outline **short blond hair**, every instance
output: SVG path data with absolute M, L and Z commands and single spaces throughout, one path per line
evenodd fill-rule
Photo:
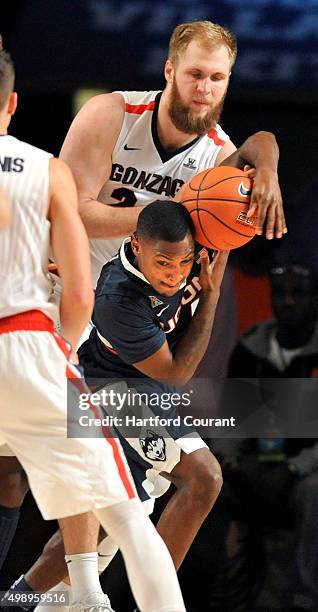
M 215 23 L 205 20 L 194 21 L 178 25 L 174 30 L 170 39 L 169 46 L 169 58 L 172 63 L 176 63 L 180 57 L 186 50 L 190 42 L 194 39 L 198 40 L 204 46 L 211 48 L 223 45 L 227 47 L 231 64 L 232 67 L 236 59 L 237 49 L 236 37 L 231 31 Z

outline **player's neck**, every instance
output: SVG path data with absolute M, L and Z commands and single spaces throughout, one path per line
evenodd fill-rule
M 5 121 L 1 121 L 1 117 L 0 119 L 0 134 L 1 136 L 8 135 L 7 123 Z
M 163 91 L 160 101 L 158 112 L 157 127 L 157 132 L 161 143 L 165 150 L 169 151 L 170 150 L 178 149 L 193 141 L 196 138 L 197 134 L 188 134 L 177 129 L 172 122 L 168 110 L 168 96 L 166 91 Z

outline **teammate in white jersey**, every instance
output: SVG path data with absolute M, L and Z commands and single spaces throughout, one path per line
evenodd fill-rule
M 106 427 L 103 438 L 67 438 L 67 420 L 72 423 L 72 411 L 67 412 L 69 393 L 74 396 L 75 406 L 83 386 L 78 370 L 68 358 L 72 346 L 76 346 L 91 313 L 93 298 L 87 236 L 79 216 L 76 189 L 70 170 L 63 161 L 52 158 L 50 154 L 8 135 L 7 129 L 16 107 L 17 95 L 13 92 L 14 70 L 10 55 L 0 50 L 0 185 L 12 206 L 11 224 L 0 235 L 1 282 L 0 287 L 0 445 L 6 444 L 19 460 L 27 474 L 31 490 L 45 519 L 59 518 L 73 592 L 73 605 L 76 610 L 111 610 L 108 598 L 102 593 L 98 577 L 94 534 L 90 533 L 87 511 L 91 511 L 122 548 L 133 589 L 143 612 L 185 611 L 172 560 L 164 544 L 146 515 L 138 499 L 120 447 Z M 48 256 L 50 245 L 59 267 L 63 286 L 60 310 L 62 337 L 54 332 L 54 305 L 51 300 L 51 284 L 47 271 Z M 0 529 L 5 537 L 6 523 L 3 519 Z M 161 574 L 160 585 L 155 575 L 159 566 Z
M 142 206 L 156 199 L 171 199 L 182 185 L 200 170 L 223 163 L 243 168 L 246 163 L 255 166 L 256 170 L 250 214 L 258 207 L 258 233 L 261 233 L 266 216 L 266 237 L 281 236 L 286 230 L 277 173 L 278 149 L 274 136 L 267 132 L 260 132 L 252 136 L 237 150 L 218 124 L 229 81 L 230 73 L 236 57 L 236 45 L 234 35 L 216 24 L 201 21 L 178 26 L 172 36 L 165 70 L 166 86 L 163 92 L 118 92 L 96 96 L 86 103 L 72 123 L 60 155 L 72 168 L 79 194 L 81 215 L 90 238 L 94 281 L 95 286 L 102 266 L 116 251 L 124 236 L 132 233 Z M 180 561 L 184 551 L 178 550 L 174 537 L 172 520 L 166 522 L 166 534 L 162 533 Z

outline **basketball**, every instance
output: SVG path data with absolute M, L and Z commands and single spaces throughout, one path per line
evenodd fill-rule
M 220 166 L 215 168 L 204 170 L 193 177 L 190 182 L 186 183 L 177 194 L 177 198 L 189 211 L 196 227 L 196 240 L 204 246 L 219 250 L 229 250 L 237 248 L 247 243 L 254 237 L 256 217 L 247 218 L 246 214 L 249 208 L 250 199 L 253 181 L 246 173 L 233 167 Z

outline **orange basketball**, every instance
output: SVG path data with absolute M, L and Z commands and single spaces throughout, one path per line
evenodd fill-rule
M 185 184 L 178 193 L 176 199 L 184 204 L 189 211 L 196 227 L 196 240 L 201 244 L 207 247 L 219 250 L 230 250 L 241 246 L 250 241 L 255 234 L 255 217 L 247 218 L 246 214 L 249 208 L 250 198 L 252 187 L 252 180 L 242 171 L 232 167 L 220 166 L 215 168 L 204 170 L 193 177 L 190 182 Z

